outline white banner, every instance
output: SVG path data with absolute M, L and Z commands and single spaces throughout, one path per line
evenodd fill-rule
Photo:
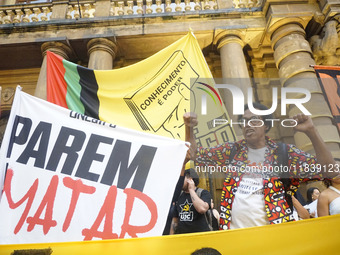
M 0 168 L 1 186 L 6 172 L 6 177 L 0 204 L 0 244 L 37 243 L 156 236 L 162 234 L 173 194 L 187 149 L 184 142 L 177 140 L 144 133 L 115 126 L 74 112 L 31 96 L 17 89 L 16 95 L 0 153 Z

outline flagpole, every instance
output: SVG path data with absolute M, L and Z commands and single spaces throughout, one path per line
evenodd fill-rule
M 80 6 L 79 0 L 77 0 L 78 5 L 78 9 L 80 17 L 81 18 L 82 18 Z

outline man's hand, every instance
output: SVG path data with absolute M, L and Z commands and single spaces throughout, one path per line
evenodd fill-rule
M 205 213 L 209 208 L 209 204 L 201 199 L 197 194 L 196 191 L 196 187 L 194 182 L 192 178 L 190 178 L 187 180 L 188 186 L 188 190 L 190 194 L 193 204 L 197 212 L 201 214 Z
M 194 147 L 188 145 L 187 143 L 186 145 L 188 148 L 185 159 L 184 163 L 185 165 L 188 161 L 193 160 L 196 158 L 196 148 L 192 148 Z
M 315 126 L 314 125 L 310 116 L 307 116 L 303 114 L 298 114 L 293 117 L 293 119 L 297 121 L 298 124 L 294 128 L 295 131 L 299 131 L 305 133 L 311 141 L 314 149 L 317 160 L 317 163 L 321 165 L 323 168 L 328 170 L 331 166 L 335 164 L 335 162 L 331 153 L 329 149 L 326 145 Z M 333 178 L 336 174 L 335 172 L 331 171 L 330 172 L 326 171 L 323 175 L 323 177 L 329 178 Z
M 192 112 L 186 112 L 186 114 L 185 112 L 183 116 L 184 124 L 188 127 L 193 127 L 197 125 L 198 123 L 197 117 L 196 113 Z
M 304 133 L 308 135 L 309 134 L 314 131 L 315 131 L 315 127 L 311 118 L 312 117 L 302 114 L 298 114 L 294 116 L 293 115 L 293 119 L 297 122 L 297 124 L 294 128 L 295 131 L 299 131 Z
M 193 132 L 193 127 L 197 125 L 198 123 L 197 116 L 195 113 L 191 112 L 186 112 L 185 114 L 184 112 L 183 118 L 185 126 L 185 141 L 190 142 L 190 146 L 187 152 L 186 158 L 184 164 L 189 160 L 195 160 L 196 156 L 197 146 Z
M 190 179 L 187 179 L 189 193 L 191 189 L 192 190 L 195 192 L 196 187 L 194 182 L 193 179 L 189 178 Z

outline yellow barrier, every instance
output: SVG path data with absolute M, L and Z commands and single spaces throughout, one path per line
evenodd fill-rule
M 79 254 L 83 255 L 98 254 L 102 255 L 123 254 L 134 254 L 141 255 L 146 254 L 171 255 L 190 254 L 197 249 L 203 247 L 212 247 L 218 250 L 221 254 L 236 255 L 262 254 L 260 255 L 286 254 L 327 255 L 340 254 L 340 215 L 336 215 L 313 219 L 267 226 L 225 231 L 220 231 L 190 234 L 144 238 L 74 242 L 35 244 L 7 245 L 0 245 L 0 255 L 11 254 L 14 250 L 29 249 L 42 249 L 51 248 L 53 255 L 65 255 L 70 254 L 75 255 Z

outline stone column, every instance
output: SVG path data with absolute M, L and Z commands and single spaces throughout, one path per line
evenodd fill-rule
M 248 88 L 252 88 L 251 84 L 248 70 L 245 58 L 243 51 L 244 43 L 240 36 L 240 32 L 235 31 L 235 33 L 228 31 L 228 34 L 219 34 L 216 39 L 217 39 L 217 48 L 220 53 L 222 75 L 223 79 L 223 83 L 227 83 L 238 86 L 242 91 L 245 99 L 245 103 L 247 102 Z M 232 94 L 226 89 L 219 89 L 222 98 L 229 114 L 233 121 L 237 122 L 237 116 L 233 116 L 233 101 Z M 238 125 L 233 125 L 233 126 L 238 137 L 242 135 L 241 130 Z
M 47 66 L 46 59 L 47 51 L 50 51 L 56 54 L 57 54 L 67 60 L 69 59 L 69 55 L 71 54 L 71 50 L 70 47 L 60 42 L 46 42 L 42 44 L 41 49 L 43 57 L 43 61 L 41 67 L 37 83 L 34 95 L 42 99 L 46 100 L 47 98 L 47 90 L 46 86 L 47 82 L 46 77 Z
M 113 61 L 115 58 L 117 50 L 117 47 L 115 43 L 108 39 L 104 38 L 96 38 L 90 40 L 87 45 L 88 50 L 89 58 L 88 68 L 92 69 L 101 70 L 109 70 L 113 68 Z
M 302 26 L 297 23 L 284 24 L 279 27 L 272 33 L 271 40 L 272 47 L 274 50 L 274 57 L 276 65 L 279 70 L 279 77 L 281 78 L 283 87 L 290 87 L 305 88 L 311 92 L 311 98 L 308 102 L 303 104 L 310 113 L 314 123 L 333 155 L 339 157 L 340 153 L 338 144 L 340 141 L 337 129 L 332 123 L 332 116 L 328 106 L 323 96 L 322 91 L 316 77 L 314 70 L 310 65 L 315 65 L 312 55 L 312 51 L 308 42 L 305 38 L 305 32 Z M 308 152 L 313 153 L 314 151 L 310 141 L 305 134 L 298 132 L 294 134 L 295 144 L 301 149 Z M 287 116 L 293 116 L 301 111 L 294 105 L 290 105 L 287 112 Z M 288 98 L 298 98 L 304 95 L 290 93 Z

